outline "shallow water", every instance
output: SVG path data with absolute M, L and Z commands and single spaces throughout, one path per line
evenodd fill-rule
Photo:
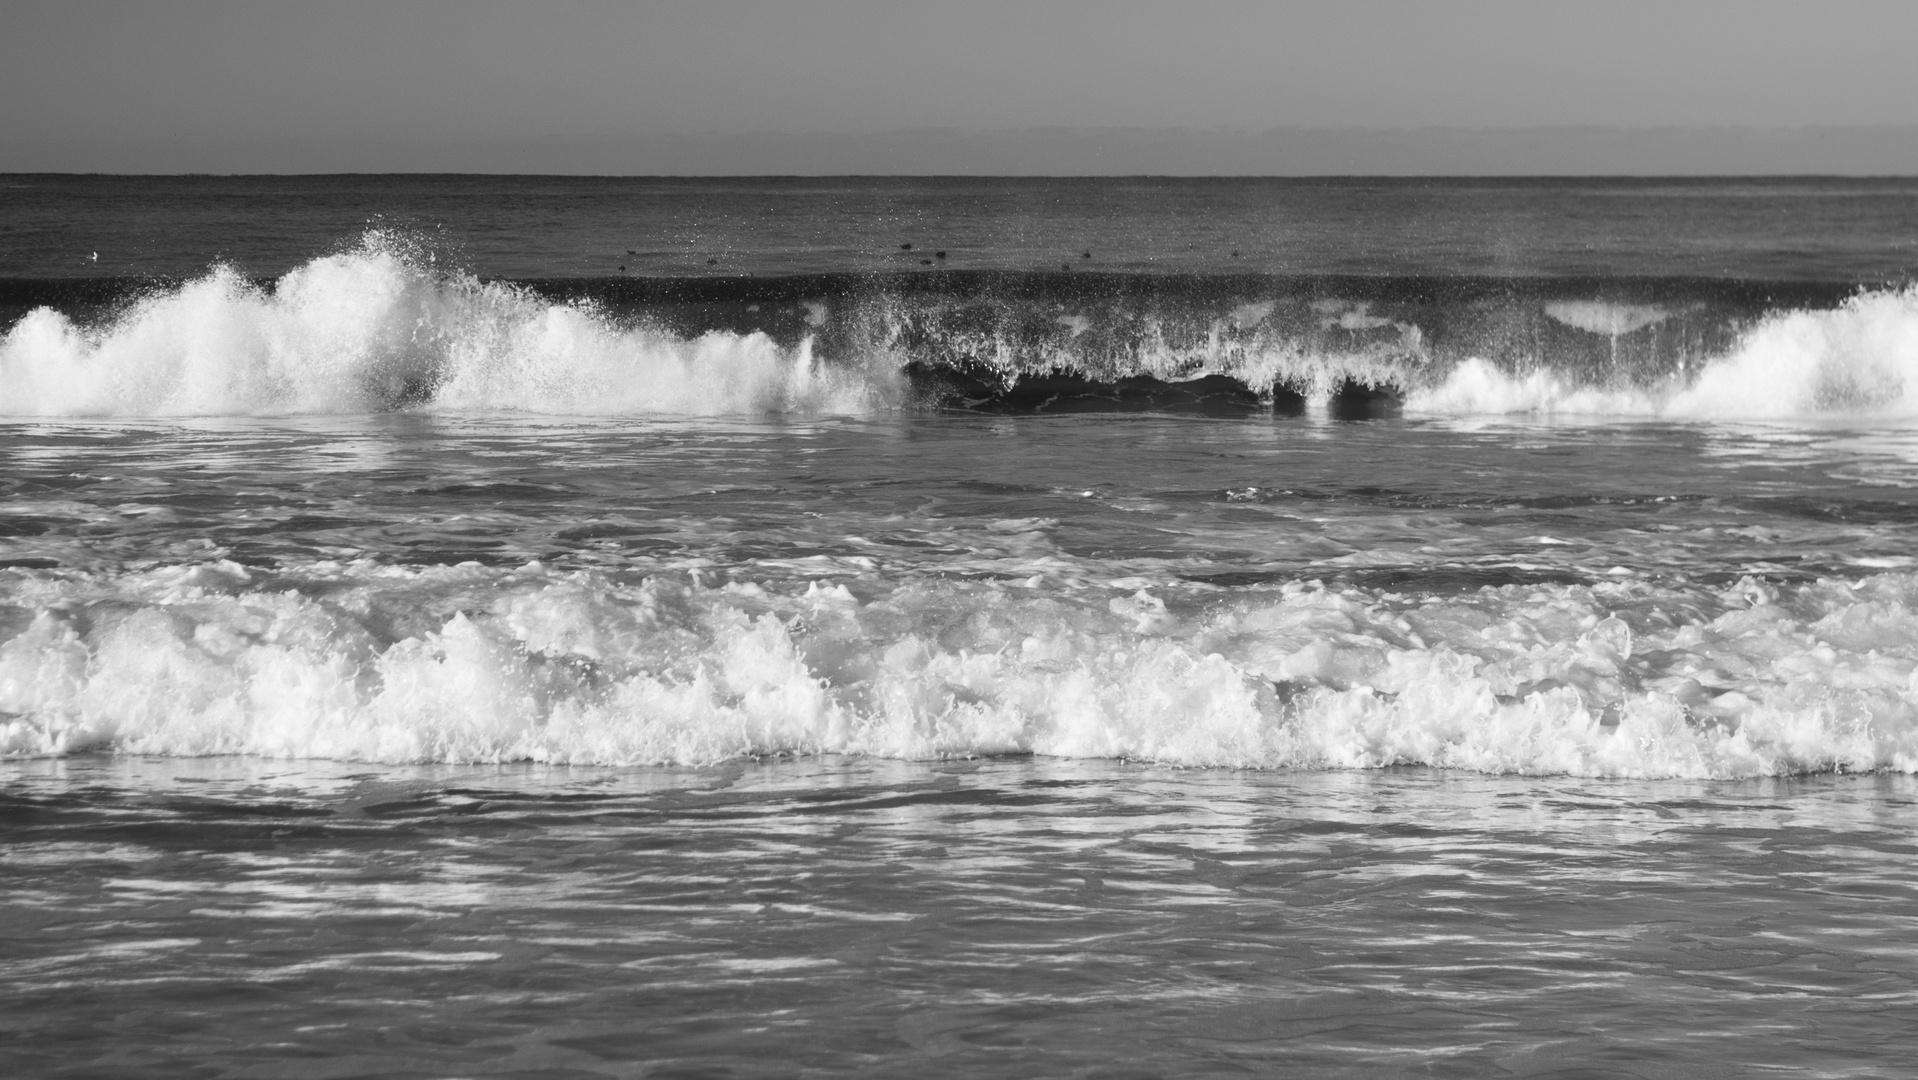
M 104 571 L 186 550 L 218 550 L 248 566 L 363 557 L 399 566 L 546 563 L 639 572 L 703 566 L 807 581 L 827 573 L 1027 577 L 1048 570 L 1089 579 L 1326 576 L 1368 567 L 1523 567 L 1570 577 L 1600 576 L 1612 567 L 1720 578 L 1756 572 L 1805 576 L 1913 566 L 1903 528 L 1918 512 L 1918 428 L 1900 424 L 1669 424 L 1438 417 L 1345 424 L 1321 417 L 1218 419 L 1116 414 L 1026 418 L 928 414 L 794 418 L 560 418 L 404 414 L 342 417 L 13 423 L 0 425 L 9 559 Z
M 919 1075 L 1203 1076 L 1294 1071 L 1333 1076 L 1877 1076 L 1918 1051 L 1918 955 L 1910 947 L 1918 880 L 1909 826 L 1918 788 L 1904 775 L 1705 782 L 1535 779 L 1410 769 L 1360 773 L 1196 771 L 1097 762 L 1012 759 L 919 764 L 821 759 L 682 770 L 559 769 L 535 766 L 387 769 L 255 761 L 83 757 L 5 764 L 5 1032 L 21 1076 Z

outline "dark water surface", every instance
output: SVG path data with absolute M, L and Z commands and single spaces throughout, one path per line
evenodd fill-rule
M 1918 180 L 1910 178 L 1409 178 L 626 178 L 452 176 L 160 177 L 0 176 L 0 277 L 195 276 L 217 259 L 274 278 L 374 226 L 414 233 L 481 276 L 522 279 L 614 275 L 762 275 L 914 269 L 939 250 L 953 269 L 1043 270 L 1059 267 L 1165 273 L 1226 271 L 1300 274 L 1573 276 L 1598 274 L 1863 281 L 1903 277 L 1918 268 Z
M 1013 760 L 924 764 L 830 759 L 669 771 L 512 767 L 383 769 L 241 761 L 85 757 L 5 764 L 4 1050 L 20 1076 L 1230 1076 L 1887 1076 L 1918 1052 L 1918 955 L 1911 949 L 1914 783 L 1904 775 L 1696 783 L 1506 778 L 1417 769 L 1365 773 L 1189 771 L 1107 763 Z

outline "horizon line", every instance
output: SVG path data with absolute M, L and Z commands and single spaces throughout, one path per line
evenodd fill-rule
M 647 172 L 613 173 L 519 172 L 473 170 L 396 170 L 276 171 L 227 171 L 0 170 L 0 178 L 252 179 L 269 178 L 373 178 L 377 177 L 578 180 L 684 180 L 691 181 L 770 180 L 817 181 L 852 180 L 920 181 L 1047 180 L 1095 181 L 1118 180 L 1234 181 L 1366 181 L 1408 183 L 1437 180 L 1516 182 L 1536 181 L 1565 182 L 1720 181 L 1724 180 L 1787 181 L 1823 180 L 1849 182 L 1884 180 L 1918 180 L 1918 171 L 1881 173 L 1793 172 L 1499 173 L 1156 173 L 795 173 L 791 172 L 693 173 Z
M 230 135 L 177 139 L 48 136 L 0 141 L 0 173 L 46 175 L 247 176 L 442 175 L 652 177 L 1256 177 L 1298 179 L 1329 177 L 1899 177 L 1918 174 L 1918 124 L 1870 125 L 1608 127 L 1599 125 L 1504 127 L 1197 129 L 1193 128 L 1045 127 L 995 129 L 909 128 L 867 132 L 466 135 L 427 136 Z

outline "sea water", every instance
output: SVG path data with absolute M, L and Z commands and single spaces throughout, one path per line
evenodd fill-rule
M 1917 1047 L 1911 828 L 1918 781 L 1918 290 L 1918 184 L 1902 181 L 643 181 L 518 178 L 10 178 L 0 225 L 0 796 L 5 806 L 1 1051 L 30 1075 L 1217 1075 L 1292 1069 L 1328 1075 L 1890 1075 Z

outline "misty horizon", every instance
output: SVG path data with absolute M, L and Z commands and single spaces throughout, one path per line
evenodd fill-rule
M 87 0 L 56 4 L 21 0 L 0 22 L 0 171 L 147 173 L 466 172 L 644 175 L 1694 175 L 1918 173 L 1918 79 L 1903 47 L 1918 30 L 1918 7 L 1875 0 L 1819 5 L 1747 2 L 1569 4 L 1483 0 L 1437 5 L 1381 0 L 1343 4 L 1206 2 L 1170 7 L 1143 2 L 932 5 L 829 0 L 806 4 L 579 1 L 534 7 L 504 1 L 298 4 L 189 0 L 164 5 Z
M 1628 128 L 1593 124 L 1518 128 L 1428 128 L 1289 127 L 1258 131 L 1185 128 L 1044 127 L 1004 130 L 925 128 L 869 132 L 670 133 L 648 136 L 586 135 L 398 140 L 267 138 L 90 143 L 72 139 L 15 140 L 0 148 L 0 171 L 19 173 L 201 174 L 487 173 L 532 175 L 683 176 L 1486 176 L 1891 176 L 1918 173 L 1918 125 L 1764 127 L 1738 126 Z

